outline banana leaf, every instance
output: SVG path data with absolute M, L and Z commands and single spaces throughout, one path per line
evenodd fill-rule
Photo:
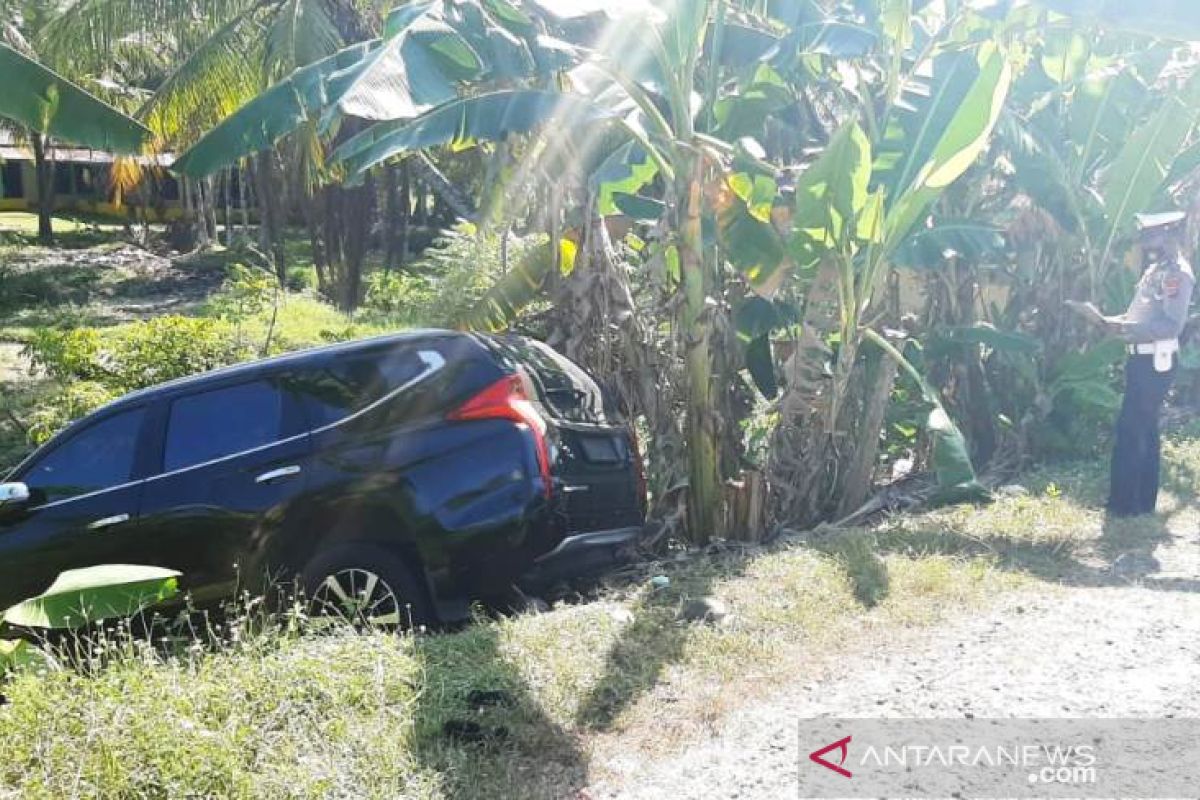
M 921 117 L 921 126 L 910 159 L 904 160 L 897 186 L 902 187 L 887 216 L 885 238 L 885 250 L 894 252 L 944 189 L 960 177 L 984 151 L 1001 113 L 1012 79 L 1012 70 L 1005 53 L 992 43 L 981 45 L 977 54 L 961 53 L 953 69 L 955 75 L 969 74 L 973 77 L 966 92 L 948 107 L 940 93 Z M 919 153 L 929 152 L 927 160 L 921 161 Z M 936 143 L 927 151 L 930 141 Z
M 374 120 L 390 120 L 411 118 L 456 96 L 456 82 L 472 80 L 483 72 L 485 66 L 481 57 L 445 17 L 442 4 L 436 0 L 426 0 L 399 7 L 392 12 L 385 25 L 385 37 L 381 46 L 368 54 L 342 77 L 329 101 L 342 114 Z
M 52 662 L 43 652 L 28 641 L 19 639 L 17 640 L 0 640 L 0 679 L 6 675 L 24 670 L 35 670 L 48 668 Z
M 871 177 L 872 152 L 871 143 L 856 121 L 843 126 L 832 138 L 819 158 L 802 173 L 796 184 L 793 222 L 796 232 L 792 241 L 792 257 L 800 267 L 809 266 L 819 258 L 823 249 L 833 246 L 841 239 L 844 228 L 854 228 L 870 199 L 869 184 Z
M 577 141 L 583 150 L 590 141 L 598 139 L 597 127 L 616 120 L 614 114 L 584 98 L 552 91 L 509 90 L 452 101 L 403 124 L 381 123 L 347 141 L 335 151 L 333 158 L 346 166 L 348 173 L 362 173 L 399 154 L 434 146 L 476 141 L 495 141 L 513 134 L 524 134 L 545 126 L 554 126 L 558 143 Z
M 572 48 L 544 34 L 522 39 L 505 27 L 524 19 L 522 12 L 499 0 L 490 0 L 486 7 L 470 0 L 447 4 L 434 0 L 423 0 L 396 8 L 386 20 L 383 40 L 356 45 L 301 69 L 263 92 L 221 123 L 181 156 L 175 168 L 182 174 L 198 177 L 209 175 L 271 145 L 306 124 L 319 121 L 322 131 L 333 130 L 337 121 L 346 116 L 376 121 L 392 127 L 368 129 L 376 138 L 425 113 L 455 101 L 460 83 L 486 78 L 510 79 L 535 75 L 541 70 L 559 68 L 571 58 Z M 356 139 L 361 147 L 367 139 Z
M 990 493 L 978 480 L 970 456 L 966 438 L 945 409 L 938 392 L 905 356 L 881 335 L 872 329 L 865 329 L 864 336 L 877 345 L 903 369 L 917 384 L 925 401 L 932 407 L 925 421 L 925 428 L 934 445 L 933 462 L 938 489 L 931 501 L 934 505 L 987 500 Z
M 1130 136 L 1105 175 L 1100 188 L 1109 225 L 1101 263 L 1105 266 L 1118 238 L 1132 227 L 1135 215 L 1149 209 L 1162 190 L 1175 159 L 1183 150 L 1200 114 L 1200 71 L 1197 71 L 1179 95 L 1168 96 L 1160 109 Z
M 5 85 L 0 92 L 0 116 L 61 141 L 118 154 L 141 154 L 148 141 L 151 132 L 142 125 L 55 72 L 5 44 L 0 43 L 0 69 Z
M 604 160 L 596 171 L 589 176 L 589 186 L 591 191 L 597 194 L 598 211 L 603 217 L 619 212 L 614 196 L 618 194 L 636 196 L 639 190 L 656 177 L 658 173 L 658 167 L 645 151 L 635 142 L 628 142 L 617 149 Z
M 319 117 L 328 100 L 333 79 L 345 69 L 360 64 L 374 45 L 370 43 L 361 43 L 346 48 L 331 56 L 296 71 L 286 79 L 274 85 L 245 105 L 206 134 L 174 162 L 172 169 L 176 173 L 196 178 L 206 177 L 251 155 L 272 146 L 278 140 Z
M 463 328 L 492 331 L 504 330 L 516 318 L 520 311 L 540 297 L 547 279 L 554 267 L 555 260 L 549 243 L 532 248 L 494 285 L 490 288 L 481 301 L 460 322 Z
M 177 594 L 180 572 L 154 567 L 127 565 L 105 565 L 63 572 L 45 592 L 8 609 L 3 615 L 3 621 L 11 625 L 29 628 L 52 629 L 75 629 L 106 619 L 130 616 L 152 605 L 168 600 Z
M 968 219 L 935 219 L 930 227 L 919 227 L 897 248 L 892 260 L 896 265 L 914 269 L 928 269 L 942 266 L 949 252 L 976 264 L 989 257 L 1004 252 L 1005 242 L 1002 230 L 995 225 Z

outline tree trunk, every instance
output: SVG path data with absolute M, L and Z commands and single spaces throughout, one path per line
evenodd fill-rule
M 201 201 L 202 216 L 206 229 L 207 238 L 210 243 L 219 243 L 219 233 L 216 215 L 216 203 L 215 182 L 213 176 L 208 176 L 197 186 L 201 189 L 202 203 Z
M 683 319 L 684 348 L 687 377 L 687 438 L 689 485 L 688 520 L 689 537 L 695 544 L 705 544 L 715 535 L 720 535 L 719 524 L 724 517 L 718 448 L 716 408 L 714 404 L 710 320 L 708 301 L 712 287 L 711 264 L 707 263 L 701 227 L 702 185 L 702 162 L 696 158 L 685 174 L 679 195 L 684 203 L 684 215 L 679 226 L 680 262 L 684 296 Z
M 398 177 L 396 167 L 390 165 L 384 168 L 385 194 L 384 212 L 382 216 L 382 234 L 384 242 L 385 258 L 385 269 L 390 272 L 396 268 L 398 261 L 398 245 L 397 224 L 400 214 Z
M 264 249 L 269 251 L 277 277 L 281 282 L 285 281 L 287 268 L 284 241 L 285 234 L 281 193 L 282 189 L 282 177 L 279 173 L 275 152 L 269 149 L 258 157 L 258 184 Z
M 251 238 L 250 227 L 250 199 L 247 175 L 247 171 L 244 167 L 238 166 L 238 185 L 242 232 L 243 237 L 249 242 Z
M 223 211 L 224 215 L 223 223 L 224 235 L 224 245 L 227 247 L 232 247 L 234 239 L 234 235 L 232 221 L 232 185 L 234 173 L 234 168 L 230 167 L 223 173 L 222 182 Z
M 880 446 L 880 436 L 899 368 L 896 361 L 876 348 L 863 381 L 863 391 L 862 413 L 853 438 L 854 446 L 847 459 L 836 516 L 841 518 L 852 513 L 865 503 L 870 493 Z
M 370 229 L 374 210 L 376 190 L 372 178 L 367 178 L 364 185 L 350 190 L 340 189 L 341 200 L 347 212 L 343 214 L 343 246 L 345 259 L 341 297 L 341 308 L 348 313 L 354 311 L 359 305 L 362 283 L 362 269 L 366 254 L 370 246 Z
M 53 245 L 54 237 L 52 220 L 54 204 L 53 163 L 46 158 L 47 139 L 32 129 L 29 133 L 34 155 L 38 200 L 37 206 L 38 218 L 38 240 L 43 245 Z
M 402 183 L 400 201 L 400 209 L 402 214 L 399 247 L 399 255 L 401 263 L 405 262 L 409 256 L 411 222 L 412 218 L 412 181 L 407 159 L 400 165 Z
M 462 192 L 439 171 L 434 163 L 424 154 L 419 152 L 406 160 L 406 164 L 411 162 L 413 170 L 426 186 L 432 189 L 435 193 L 451 210 L 455 215 L 469 221 L 475 221 L 477 217 L 477 212 L 468 197 Z

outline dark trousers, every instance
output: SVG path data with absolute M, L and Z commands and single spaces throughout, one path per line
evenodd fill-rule
M 1162 407 L 1175 376 L 1176 366 L 1166 373 L 1155 371 L 1153 355 L 1131 355 L 1127 361 L 1124 399 L 1117 423 L 1111 470 L 1108 512 L 1117 516 L 1130 516 L 1154 513 L 1159 488 L 1160 466 L 1160 437 L 1159 424 Z

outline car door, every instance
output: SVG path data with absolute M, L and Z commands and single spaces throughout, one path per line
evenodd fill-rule
M 259 378 L 179 396 L 169 400 L 161 427 L 162 461 L 158 473 L 147 479 L 143 493 L 141 526 L 156 549 L 157 563 L 182 571 L 181 587 L 201 603 L 231 596 L 239 585 L 258 586 L 266 568 L 256 557 L 276 534 L 291 528 L 293 512 L 292 503 L 303 491 L 308 442 L 295 402 L 275 378 Z
M 149 416 L 144 406 L 104 415 L 69 434 L 20 469 L 10 480 L 23 482 L 30 488 L 30 500 L 22 509 L 5 513 L 0 520 L 0 608 L 44 591 L 61 571 L 109 563 L 146 563 L 137 530 L 140 491 L 141 447 Z

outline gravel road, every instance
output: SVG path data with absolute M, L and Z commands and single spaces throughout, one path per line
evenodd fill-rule
M 1050 587 L 1007 597 L 992 609 L 922 633 L 910 633 L 889 641 L 878 641 L 819 681 L 794 686 L 743 708 L 730 717 L 717 735 L 665 760 L 641 760 L 635 755 L 607 765 L 606 775 L 620 775 L 589 787 L 586 796 L 598 798 L 766 798 L 796 797 L 799 748 L 797 720 L 806 717 L 1149 717 L 1200 716 L 1200 582 L 1196 567 L 1200 544 L 1190 532 L 1177 534 L 1164 544 L 1163 559 L 1149 559 L 1159 571 L 1141 572 L 1134 578 L 1121 574 L 1120 559 L 1105 585 Z

